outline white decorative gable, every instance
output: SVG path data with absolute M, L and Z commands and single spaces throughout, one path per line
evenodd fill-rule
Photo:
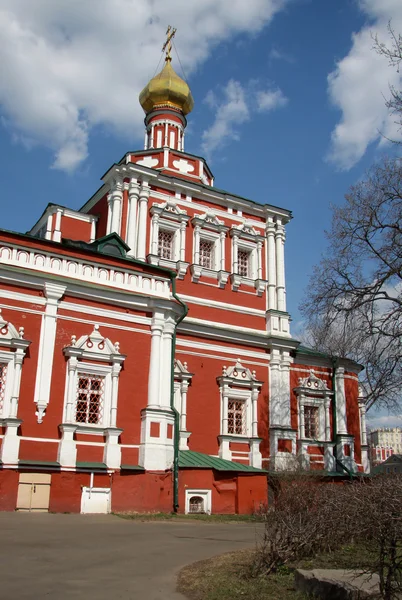
M 19 340 L 23 340 L 24 336 L 24 328 L 20 327 L 18 331 L 15 326 L 11 323 L 5 320 L 2 315 L 2 311 L 0 308 L 0 345 L 2 346 L 13 347 L 20 346 Z M 26 347 L 31 342 L 26 342 Z
M 107 338 L 103 337 L 99 330 L 99 325 L 94 325 L 94 329 L 90 334 L 82 336 L 77 340 L 76 336 L 72 334 L 70 346 L 64 347 L 64 354 L 67 356 L 75 356 L 78 358 L 94 359 L 109 362 L 115 362 L 122 363 L 126 357 L 120 353 L 120 347 L 118 342 L 113 343 Z
M 326 392 L 330 391 L 325 380 L 319 378 L 315 375 L 314 370 L 310 370 L 310 374 L 305 378 L 299 378 L 299 384 L 298 388 L 304 388 L 305 392 L 312 391 L 316 391 Z
M 252 372 L 241 364 L 240 359 L 238 359 L 235 365 L 228 368 L 225 365 L 222 370 L 224 378 L 229 378 L 240 381 L 245 382 L 252 382 L 257 381 L 256 372 L 252 370 Z
M 224 226 L 224 222 L 217 217 L 213 211 L 207 211 L 206 213 L 199 215 L 194 216 L 192 220 L 193 225 L 198 226 L 204 228 L 208 228 L 220 231 L 225 231 L 229 228 Z
M 174 200 L 168 200 L 167 202 L 160 204 L 154 203 L 151 208 L 151 214 L 160 216 L 158 217 L 172 218 L 180 220 L 187 215 L 186 211 L 179 208 Z

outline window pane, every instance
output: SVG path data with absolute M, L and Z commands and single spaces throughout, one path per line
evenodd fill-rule
M 305 436 L 306 438 L 317 439 L 319 434 L 319 411 L 318 407 L 308 406 L 304 406 L 304 416 Z
M 246 435 L 247 431 L 246 416 L 246 402 L 239 400 L 228 400 L 228 434 Z
M 214 268 L 213 262 L 214 246 L 213 242 L 200 239 L 200 265 L 206 268 L 210 269 Z
M 101 376 L 91 375 L 81 375 L 78 379 L 76 406 L 76 423 L 99 424 L 102 420 L 103 405 L 104 395 L 104 382 L 105 378 Z
M 6 378 L 7 374 L 7 364 L 0 363 L 0 414 L 3 409 L 3 408 L 5 397 Z
M 174 235 L 173 232 L 166 231 L 160 229 L 158 233 L 158 256 L 165 259 L 172 260 L 173 258 L 173 239 Z
M 238 250 L 238 274 L 244 277 L 250 277 L 250 252 L 243 250 Z

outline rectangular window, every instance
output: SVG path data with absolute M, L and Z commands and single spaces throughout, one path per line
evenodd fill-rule
M 7 374 L 7 364 L 1 363 L 0 364 L 0 413 L 1 415 L 3 409 L 5 397 L 6 380 Z
M 77 392 L 76 409 L 76 423 L 94 424 L 98 424 L 102 422 L 102 418 L 104 398 L 104 391 L 105 377 L 96 375 L 79 375 L 78 378 Z
M 169 260 L 173 260 L 173 243 L 174 233 L 172 232 L 160 229 L 158 233 L 158 257 Z
M 319 411 L 318 407 L 310 406 L 304 406 L 304 415 L 305 437 L 312 439 L 317 439 L 319 435 Z
M 200 242 L 200 265 L 206 268 L 210 269 L 214 269 L 214 246 L 213 242 L 201 239 Z
M 250 277 L 250 252 L 249 252 L 245 250 L 238 250 L 238 274 L 241 276 L 246 277 Z
M 246 422 L 246 405 L 245 401 L 239 400 L 232 400 L 228 399 L 228 434 L 246 435 L 247 431 Z

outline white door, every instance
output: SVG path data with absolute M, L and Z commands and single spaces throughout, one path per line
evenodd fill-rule
M 87 514 L 92 513 L 98 513 L 106 514 L 111 512 L 111 488 L 97 488 L 83 487 L 82 491 L 81 506 L 81 513 Z

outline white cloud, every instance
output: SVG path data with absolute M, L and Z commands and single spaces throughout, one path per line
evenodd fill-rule
M 289 0 L 203 0 L 196 2 L 185 0 L 62 0 L 2 0 L 0 8 L 0 62 L 2 66 L 2 75 L 0 79 L 0 102 L 2 114 L 14 131 L 16 139 L 28 139 L 52 149 L 55 154 L 54 166 L 66 170 L 73 170 L 88 155 L 88 140 L 92 127 L 99 124 L 110 127 L 120 135 L 138 136 L 142 129 L 141 109 L 138 103 L 138 93 L 153 74 L 158 62 L 167 24 L 176 26 L 179 32 L 176 42 L 186 74 L 208 57 L 214 45 L 239 33 L 254 33 L 260 31 Z
M 386 427 L 402 427 L 402 415 L 393 415 L 391 414 L 379 416 L 374 416 L 374 414 L 368 413 L 367 416 L 367 427 L 371 429 Z
M 336 64 L 336 68 L 328 77 L 328 93 L 333 104 L 342 111 L 342 116 L 331 135 L 331 147 L 328 158 L 341 169 L 348 170 L 360 160 L 371 142 L 386 143 L 386 138 L 401 139 L 394 116 L 390 115 L 385 105 L 385 98 L 390 97 L 389 85 L 402 86 L 402 72 L 398 74 L 395 68 L 389 67 L 386 58 L 377 54 L 373 48 L 372 34 L 377 34 L 380 40 L 386 43 L 390 43 L 387 26 L 390 19 L 395 32 L 402 32 L 402 2 L 398 0 L 360 0 L 360 6 L 372 22 L 352 36 L 352 46 L 348 54 Z
M 208 157 L 217 149 L 222 147 L 232 140 L 240 140 L 239 130 L 241 125 L 250 120 L 253 111 L 263 112 L 273 110 L 286 105 L 288 100 L 279 88 L 263 90 L 259 88 L 259 81 L 251 80 L 243 87 L 240 82 L 232 79 L 220 90 L 222 98 L 220 102 L 216 92 L 210 90 L 204 100 L 215 112 L 214 120 L 211 126 L 202 133 L 202 152 Z
M 257 105 L 257 110 L 261 112 L 269 111 L 278 108 L 285 106 L 288 102 L 288 98 L 284 96 L 283 92 L 279 89 L 274 90 L 260 91 L 256 95 Z

